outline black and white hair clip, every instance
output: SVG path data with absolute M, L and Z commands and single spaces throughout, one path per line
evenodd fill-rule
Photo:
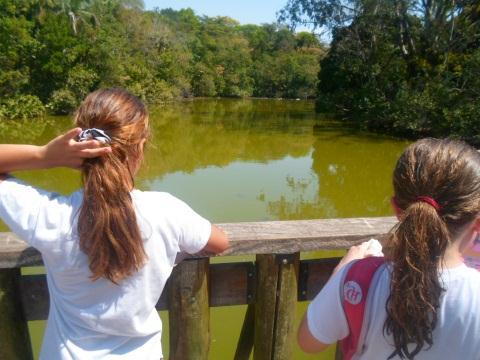
M 78 141 L 81 142 L 89 140 L 95 140 L 99 141 L 104 144 L 108 144 L 112 141 L 110 137 L 103 130 L 94 128 L 90 128 L 92 129 L 86 129 L 81 132 L 78 137 Z

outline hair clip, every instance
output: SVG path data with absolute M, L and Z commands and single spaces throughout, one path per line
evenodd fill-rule
M 111 143 L 112 139 L 102 130 L 100 129 L 92 128 L 90 129 L 86 129 L 81 132 L 78 137 L 78 141 L 81 142 L 89 140 L 95 140 L 99 141 L 104 144 L 108 144 Z

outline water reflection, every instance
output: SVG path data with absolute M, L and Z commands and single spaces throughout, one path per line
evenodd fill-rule
M 217 99 L 188 101 L 151 108 L 152 137 L 147 152 L 144 166 L 136 185 L 143 189 L 171 192 L 192 205 L 196 210 L 215 221 L 237 221 L 279 219 L 325 218 L 359 216 L 377 216 L 389 214 L 388 200 L 391 193 L 390 176 L 395 161 L 405 146 L 406 142 L 349 132 L 325 122 L 315 115 L 312 102 L 298 101 Z M 23 137 L 17 126 L 3 126 L 0 135 L 0 142 L 18 142 L 27 141 L 41 144 L 71 126 L 71 119 L 64 117 L 54 117 L 43 124 L 33 123 Z M 65 168 L 47 172 L 25 172 L 19 175 L 39 186 L 65 193 L 73 191 L 80 185 L 77 173 Z
M 377 216 L 389 214 L 388 200 L 391 193 L 390 178 L 393 165 L 406 144 L 402 141 L 349 132 L 324 122 L 313 113 L 313 103 L 303 101 L 241 100 L 198 100 L 154 109 L 152 117 L 154 147 L 147 157 L 147 166 L 142 176 L 141 187 L 156 190 L 169 191 L 184 199 L 216 221 L 238 221 L 280 219 L 323 218 L 358 216 Z
M 311 104 L 291 102 L 282 102 L 266 100 L 198 100 L 169 105 L 152 109 L 152 149 L 148 152 L 146 160 L 146 178 L 150 175 L 158 177 L 177 171 L 190 173 L 197 169 L 209 166 L 225 166 L 235 161 L 241 161 L 266 163 L 271 160 L 280 159 L 288 155 L 298 157 L 307 154 L 314 140 L 312 127 L 314 120 Z
M 390 213 L 389 200 L 392 192 L 391 181 L 391 176 L 395 162 L 407 144 L 406 142 L 377 137 L 365 136 L 342 136 L 338 134 L 329 134 L 325 133 L 318 133 L 314 143 L 313 162 L 313 170 L 319 178 L 319 186 L 318 193 L 319 198 L 327 199 L 335 204 L 334 211 L 320 217 L 381 216 Z

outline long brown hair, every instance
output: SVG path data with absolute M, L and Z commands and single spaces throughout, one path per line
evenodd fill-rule
M 81 168 L 84 190 L 83 200 L 78 219 L 78 230 L 80 241 L 80 248 L 88 255 L 93 281 L 102 277 L 117 283 L 141 268 L 147 259 L 130 193 L 134 185 L 133 176 L 143 155 L 142 145 L 149 134 L 148 113 L 144 105 L 139 99 L 122 89 L 102 89 L 89 94 L 75 114 L 75 125 L 84 128 L 97 128 L 103 130 L 111 139 L 111 153 L 101 157 L 86 160 Z
M 429 347 L 433 344 L 432 333 L 436 326 L 438 319 L 437 313 L 443 288 L 439 278 L 439 273 L 447 247 L 478 214 L 480 210 L 480 154 L 473 148 L 462 142 L 451 140 L 423 139 L 409 146 L 401 156 L 396 165 L 393 176 L 394 201 L 401 212 L 399 224 L 392 230 L 390 259 L 393 265 L 389 297 L 386 305 L 387 317 L 384 328 L 386 333 L 393 336 L 395 351 L 390 357 L 399 356 L 403 358 L 413 359 L 425 346 Z M 424 201 L 419 201 L 418 197 L 427 196 L 438 202 L 439 209 Z

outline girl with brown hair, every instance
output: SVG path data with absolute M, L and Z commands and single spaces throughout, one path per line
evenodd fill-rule
M 480 272 L 463 264 L 462 253 L 471 246 L 480 232 L 480 154 L 473 148 L 462 142 L 450 140 L 424 139 L 409 146 L 398 160 L 393 175 L 394 195 L 392 205 L 399 220 L 398 224 L 393 228 L 387 241 L 386 262 L 376 272 L 368 292 L 362 330 L 363 342 L 356 351 L 352 359 L 480 359 Z M 367 246 L 361 245 L 351 249 L 335 270 L 334 275 L 310 305 L 299 328 L 298 341 L 305 352 L 322 352 L 330 344 L 350 336 L 349 321 L 344 310 L 344 278 L 351 264 L 371 255 Z
M 217 253 L 227 249 L 228 241 L 224 233 L 192 210 L 189 206 L 167 193 L 138 191 L 134 187 L 134 178 L 142 162 L 144 146 L 149 136 L 148 112 L 142 102 L 125 90 L 117 89 L 101 89 L 87 96 L 75 115 L 76 128 L 42 146 L 22 145 L 0 145 L 0 186 L 0 218 L 18 235 L 41 252 L 46 269 L 50 299 L 50 310 L 40 359 L 160 359 L 162 355 L 161 342 L 161 322 L 155 307 L 175 263 L 178 252 L 196 253 L 202 251 Z M 62 196 L 30 186 L 5 174 L 17 170 L 49 168 L 58 166 L 80 168 L 83 180 L 83 189 L 68 196 Z

